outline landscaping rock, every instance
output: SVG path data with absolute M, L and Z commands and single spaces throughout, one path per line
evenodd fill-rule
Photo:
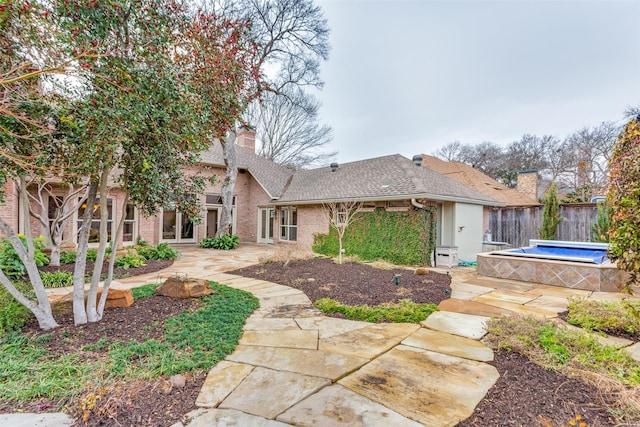
M 184 387 L 186 383 L 186 379 L 183 375 L 179 374 L 177 374 L 170 377 L 169 381 L 173 387 L 178 388 L 182 388 Z
M 107 299 L 105 304 L 105 308 L 124 308 L 128 307 L 132 305 L 134 301 L 132 291 L 128 289 L 116 289 L 110 288 L 108 291 Z M 101 299 L 102 290 L 99 290 L 97 296 L 97 301 Z
M 155 290 L 155 294 L 158 295 L 174 298 L 196 298 L 212 294 L 214 293 L 207 281 L 200 279 L 188 279 L 180 277 L 170 277 L 159 287 Z

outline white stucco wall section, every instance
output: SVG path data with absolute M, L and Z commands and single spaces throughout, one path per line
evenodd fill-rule
M 458 261 L 476 261 L 476 254 L 482 251 L 483 229 L 483 206 L 463 203 L 443 203 L 442 208 L 441 239 L 441 244 L 449 246 L 458 246 Z

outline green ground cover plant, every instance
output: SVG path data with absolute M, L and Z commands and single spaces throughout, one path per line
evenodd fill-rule
M 19 258 L 17 253 L 10 242 L 7 238 L 0 239 L 0 269 L 12 280 L 19 278 L 26 273 L 26 269 L 22 262 Z M 42 251 L 45 247 L 45 241 L 44 237 L 39 237 L 32 240 L 35 250 L 34 255 L 34 259 L 37 266 L 41 267 L 49 264 L 49 260 L 45 253 Z M 26 241 L 24 236 L 20 235 L 19 236 L 26 249 Z
M 73 273 L 62 271 L 58 271 L 54 272 L 41 272 L 41 278 L 46 289 L 47 288 L 57 288 L 71 286 L 73 285 Z
M 208 369 L 234 350 L 240 337 L 245 320 L 259 305 L 257 298 L 246 292 L 210 282 L 214 294 L 201 298 L 198 308 L 185 311 L 166 320 L 164 337 L 140 342 L 132 340 L 127 342 L 111 340 L 108 334 L 77 352 L 68 352 L 62 355 L 52 355 L 44 345 L 49 338 L 46 334 L 33 337 L 20 334 L 19 327 L 13 326 L 10 331 L 7 326 L 21 324 L 15 314 L 3 320 L 5 331 L 0 341 L 0 399 L 8 401 L 14 400 L 22 402 L 41 398 L 52 399 L 72 399 L 89 389 L 107 385 L 114 381 L 155 378 L 202 369 Z M 133 289 L 134 299 L 149 298 L 158 285 L 147 285 Z M 86 352 L 96 352 L 93 357 L 86 357 Z M 130 308 L 135 311 L 135 305 Z
M 597 301 L 574 297 L 569 299 L 567 322 L 574 325 L 590 331 L 601 332 L 613 335 L 619 335 L 625 333 L 634 334 L 640 332 L 640 301 L 621 300 L 619 301 Z
M 362 306 L 351 306 L 342 304 L 330 298 L 323 298 L 315 301 L 314 306 L 321 311 L 327 314 L 333 314 L 342 313 L 347 319 L 371 322 L 382 322 L 384 321 L 396 323 L 417 323 L 426 319 L 432 313 L 438 310 L 437 305 L 433 304 L 418 304 L 408 300 L 402 300 L 399 304 L 387 303 L 372 307 L 364 305 Z
M 180 255 L 179 251 L 173 248 L 167 243 L 161 243 L 155 246 L 151 246 L 144 242 L 140 242 L 136 247 L 139 255 L 143 257 L 147 260 L 174 260 Z

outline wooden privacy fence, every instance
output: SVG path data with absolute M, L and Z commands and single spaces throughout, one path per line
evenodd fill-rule
M 495 208 L 489 212 L 489 228 L 491 232 L 493 241 L 505 242 L 514 247 L 528 246 L 530 239 L 539 239 L 543 216 L 543 206 L 537 207 L 511 207 Z M 591 229 L 596 220 L 597 214 L 597 204 L 564 204 L 559 206 L 562 219 L 558 228 L 558 235 L 557 240 L 576 241 L 586 242 L 591 241 L 593 234 Z

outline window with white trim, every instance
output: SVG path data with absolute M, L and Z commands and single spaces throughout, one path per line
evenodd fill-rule
M 100 210 L 100 202 L 97 198 L 93 206 L 93 215 L 91 221 L 91 227 L 89 231 L 89 243 L 98 243 L 100 239 L 100 217 L 101 219 Z M 107 231 L 108 241 L 110 241 L 112 237 L 113 213 L 114 204 L 112 198 L 107 198 L 107 209 L 108 213 L 107 218 Z M 87 204 L 85 201 L 78 209 L 78 218 L 77 225 L 79 231 L 82 226 L 82 217 L 87 208 Z
M 348 219 L 348 215 L 349 213 L 344 205 L 345 204 L 340 204 L 337 209 L 335 213 L 335 222 L 337 226 L 342 226 L 346 224 Z
M 130 242 L 134 242 L 138 233 L 137 232 L 137 210 L 132 203 L 127 203 L 126 208 L 125 216 L 123 226 L 123 234 L 122 239 L 124 243 Z
M 297 207 L 281 207 L 280 230 L 280 240 L 285 241 L 297 241 Z

